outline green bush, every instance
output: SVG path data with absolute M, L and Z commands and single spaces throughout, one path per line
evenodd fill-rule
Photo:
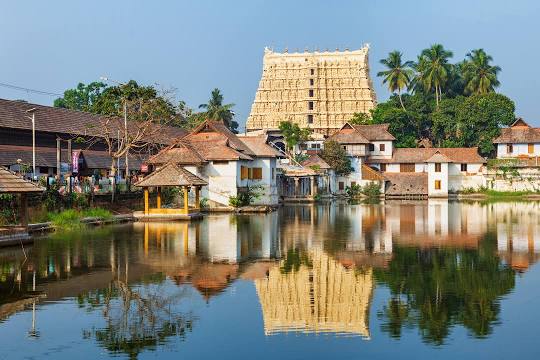
M 84 218 L 89 217 L 93 217 L 100 218 L 106 220 L 111 219 L 113 215 L 109 210 L 101 208 L 91 208 L 86 210 L 85 210 L 81 213 L 81 217 Z
M 251 205 L 254 200 L 259 198 L 262 194 L 262 186 L 257 185 L 255 186 L 248 186 L 245 192 L 238 193 L 238 195 L 229 197 L 229 205 L 236 208 L 239 207 Z
M 199 203 L 199 207 L 202 209 L 208 208 L 208 198 L 204 197 L 200 199 Z
M 367 184 L 361 189 L 361 193 L 365 196 L 369 198 L 376 198 L 380 197 L 381 194 L 380 189 L 380 184 L 377 182 L 372 182 L 368 184 Z
M 50 220 L 55 227 L 65 229 L 69 229 L 76 228 L 81 226 L 81 215 L 79 211 L 73 209 L 69 209 L 58 213 L 50 213 Z
M 169 205 L 173 203 L 178 196 L 183 196 L 183 191 L 181 188 L 177 187 L 165 187 L 161 189 L 161 197 L 163 205 Z
M 0 225 L 4 225 L 13 224 L 17 223 L 16 198 L 13 194 L 0 194 Z
M 362 189 L 360 185 L 356 184 L 351 184 L 351 186 L 347 186 L 345 189 L 345 191 L 348 197 L 356 197 L 359 195 L 360 195 Z

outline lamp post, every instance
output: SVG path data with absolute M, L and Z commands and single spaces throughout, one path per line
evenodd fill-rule
M 35 154 L 35 144 L 35 114 L 36 108 L 32 108 L 25 111 L 32 116 L 28 117 L 31 120 L 32 124 L 32 180 L 35 180 L 36 175 Z

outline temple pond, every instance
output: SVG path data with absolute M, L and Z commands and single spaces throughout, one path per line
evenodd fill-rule
M 431 200 L 422 202 L 389 202 L 373 205 L 337 203 L 318 205 L 289 205 L 267 215 L 209 215 L 197 222 L 139 223 L 84 229 L 67 233 L 56 233 L 39 239 L 31 246 L 0 249 L 0 359 L 190 358 L 253 359 L 400 358 L 509 358 L 517 355 L 535 359 L 540 354 L 536 331 L 540 317 L 540 268 L 535 264 L 540 256 L 540 202 L 465 203 Z

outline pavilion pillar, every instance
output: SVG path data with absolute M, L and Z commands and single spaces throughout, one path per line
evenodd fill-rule
M 144 211 L 145 215 L 148 215 L 149 213 L 149 192 L 147 187 L 145 187 L 144 190 Z
M 185 214 L 189 214 L 189 207 L 188 198 L 189 188 L 188 186 L 184 186 L 184 210 Z
M 311 192 L 311 196 L 314 197 L 317 193 L 317 188 L 315 180 L 315 176 L 311 176 L 310 179 Z
M 195 208 L 199 208 L 200 206 L 200 186 L 196 186 L 195 189 Z
M 299 178 L 295 177 L 294 180 L 294 197 L 298 197 L 300 189 L 299 186 Z
M 161 209 L 161 187 L 158 187 L 157 190 L 157 200 L 156 200 L 157 202 L 156 207 L 159 209 Z
M 25 228 L 28 227 L 28 207 L 27 194 L 25 193 L 21 193 L 20 198 L 20 219 L 21 223 Z

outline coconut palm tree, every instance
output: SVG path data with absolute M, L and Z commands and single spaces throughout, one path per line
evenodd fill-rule
M 475 49 L 466 55 L 466 59 L 462 65 L 462 69 L 465 82 L 465 92 L 468 94 L 485 94 L 493 91 L 500 83 L 497 78 L 497 74 L 501 71 L 501 67 L 489 64 L 494 59 L 482 49 Z
M 235 104 L 223 104 L 223 96 L 221 92 L 217 87 L 212 92 L 208 103 L 199 105 L 199 108 L 205 110 L 204 115 L 207 119 L 212 120 L 223 121 L 226 126 L 232 131 L 236 133 L 237 132 L 238 124 L 234 119 L 235 114 L 232 110 Z
M 408 87 L 413 74 L 411 67 L 414 63 L 410 61 L 402 62 L 402 53 L 396 50 L 389 53 L 388 57 L 385 59 L 381 59 L 380 62 L 382 65 L 386 66 L 387 70 L 376 73 L 378 77 L 383 77 L 383 84 L 387 84 L 388 88 L 390 92 L 397 92 L 402 108 L 405 110 L 401 94 L 402 90 Z
M 452 66 L 448 61 L 453 56 L 452 52 L 447 50 L 440 44 L 434 44 L 428 49 L 424 49 L 419 57 L 418 61 L 414 67 L 417 73 L 417 78 L 413 85 L 417 86 L 421 85 L 424 91 L 429 92 L 434 92 L 437 106 L 437 109 L 442 96 L 442 89 L 447 83 Z

